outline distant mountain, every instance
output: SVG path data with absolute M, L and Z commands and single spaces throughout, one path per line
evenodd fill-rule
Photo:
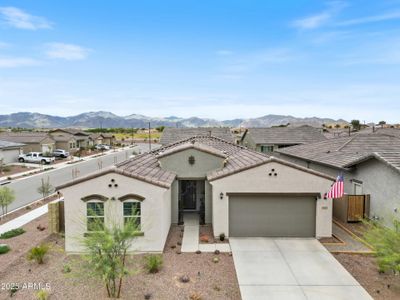
M 341 119 L 337 120 L 326 118 L 319 118 L 315 117 L 305 118 L 297 118 L 292 116 L 274 115 L 268 115 L 257 118 L 245 119 L 237 119 L 220 121 L 212 119 L 195 117 L 187 118 L 180 118 L 175 116 L 171 116 L 163 118 L 150 117 L 137 114 L 133 114 L 126 116 L 119 116 L 109 112 L 100 111 L 96 112 L 87 112 L 75 116 L 63 117 L 47 115 L 38 113 L 22 112 L 5 115 L 0 115 L 0 127 L 46 128 L 61 128 L 70 127 L 74 128 L 119 127 L 128 128 L 132 127 L 137 128 L 143 128 L 147 127 L 150 121 L 152 127 L 162 126 L 173 127 L 219 127 L 223 126 L 230 127 L 268 127 L 289 124 L 293 126 L 297 126 L 307 124 L 313 126 L 319 127 L 323 124 L 347 123 L 347 121 Z

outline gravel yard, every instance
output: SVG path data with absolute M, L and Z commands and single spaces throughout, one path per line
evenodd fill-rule
M 379 273 L 375 257 L 371 255 L 349 254 L 339 253 L 341 254 L 333 254 L 338 261 L 342 264 L 369 293 L 374 299 L 391 300 L 400 299 L 400 277 L 392 274 L 383 274 Z
M 148 274 L 144 268 L 144 254 L 129 256 L 128 265 L 132 272 L 123 282 L 122 299 L 144 299 L 144 294 L 152 294 L 151 299 L 240 299 L 240 293 L 232 257 L 228 254 L 215 255 L 211 253 L 184 253 L 180 254 L 181 227 L 172 226 L 163 255 L 164 264 L 160 272 L 155 274 Z M 63 250 L 63 239 L 57 236 L 46 237 L 46 242 L 51 245 L 51 250 L 42 266 L 26 260 L 26 255 L 21 253 L 10 262 L 7 267 L 0 269 L 1 283 L 49 283 L 51 287 L 51 299 L 106 299 L 106 291 L 104 287 L 97 279 L 89 278 L 82 272 L 81 257 L 72 255 L 66 256 Z M 35 291 L 31 289 L 21 289 L 14 295 L 13 299 L 35 299 Z M 9 291 L 0 290 L 0 299 L 9 299 Z M 191 280 L 187 283 L 183 283 L 178 279 L 183 275 L 187 275 Z M 72 272 L 66 274 L 62 272 L 64 265 L 70 265 Z M 217 256 L 221 259 L 217 264 L 211 260 Z M 38 237 L 35 241 L 29 240 L 32 246 L 37 243 Z

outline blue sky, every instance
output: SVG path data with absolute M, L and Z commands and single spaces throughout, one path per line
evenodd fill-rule
M 320 1 L 304 0 L 282 1 L 190 1 L 101 1 L 1 0 L 0 5 L 0 114 L 22 111 L 31 111 L 66 116 L 88 111 L 106 110 L 120 115 L 139 114 L 154 116 L 196 116 L 223 119 L 259 117 L 268 114 L 289 114 L 301 117 L 312 116 L 395 122 L 400 122 L 400 0 Z

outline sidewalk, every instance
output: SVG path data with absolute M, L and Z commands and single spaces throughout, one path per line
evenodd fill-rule
M 48 205 L 46 204 L 25 214 L 18 217 L 4 224 L 0 225 L 0 234 L 1 234 L 10 230 L 14 229 L 19 228 L 39 217 L 47 213 L 48 211 Z M 54 200 L 57 201 L 59 200 Z
M 184 213 L 184 231 L 181 249 L 182 252 L 196 252 L 198 249 L 202 252 L 213 252 L 218 249 L 221 252 L 231 252 L 230 244 L 217 244 L 219 243 L 201 244 L 199 242 L 199 215 L 196 213 Z

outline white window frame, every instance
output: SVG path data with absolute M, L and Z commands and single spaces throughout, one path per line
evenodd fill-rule
M 131 218 L 139 219 L 138 230 L 139 231 L 141 231 L 142 227 L 142 203 L 141 201 L 132 199 L 133 200 L 124 200 L 122 203 L 122 209 L 123 223 L 125 226 L 127 218 L 128 219 Z M 125 211 L 124 206 L 128 203 L 138 203 L 139 207 L 139 214 L 137 215 L 125 215 Z
M 103 201 L 99 200 L 91 200 L 86 202 L 86 229 L 88 232 L 92 232 L 95 230 L 90 230 L 89 227 L 89 219 L 103 219 L 103 228 L 105 225 L 105 204 Z M 101 204 L 103 209 L 103 215 L 89 215 L 89 212 L 88 208 L 89 204 L 93 204 L 94 203 Z

